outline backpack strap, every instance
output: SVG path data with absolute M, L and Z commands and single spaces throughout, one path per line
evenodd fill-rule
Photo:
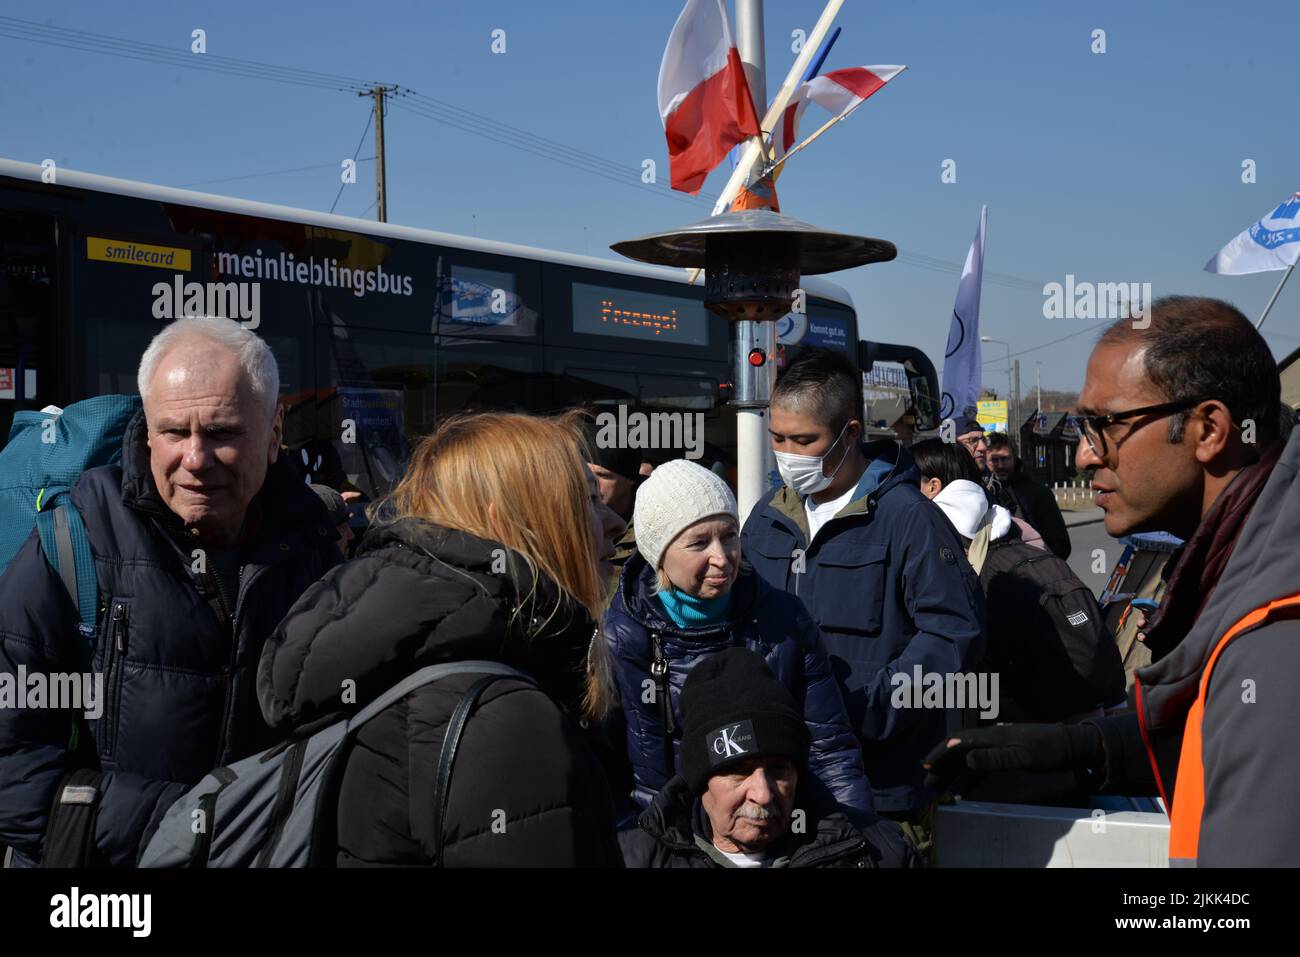
M 482 678 L 474 683 L 458 703 L 449 720 L 440 753 L 434 799 L 435 850 L 437 866 L 442 867 L 443 859 L 445 809 L 454 762 L 464 728 L 477 701 L 489 685 L 502 678 L 514 678 L 535 686 L 534 680 L 524 672 L 499 662 L 470 660 L 429 666 L 414 672 L 372 701 L 348 721 L 344 736 L 345 743 L 351 740 L 363 725 L 376 715 L 417 688 L 454 674 L 482 674 Z M 314 839 L 314 844 L 321 840 L 318 833 Z
M 364 724 L 376 715 L 417 688 L 450 675 L 467 673 L 490 674 L 503 677 L 512 677 L 534 684 L 533 679 L 525 673 L 503 663 L 490 661 L 468 660 L 428 666 L 411 674 L 372 701 L 347 722 L 346 735 L 351 736 Z
M 487 687 L 504 676 L 497 674 L 487 674 L 475 683 L 458 703 L 449 721 L 440 753 L 434 797 L 434 816 L 435 866 L 444 867 L 444 824 L 454 762 L 464 728 L 478 700 Z
M 104 773 L 88 768 L 78 768 L 66 774 L 58 785 L 55 802 L 50 814 L 43 842 L 40 866 L 44 868 L 87 868 L 96 864 L 95 828 L 104 777 Z
M 96 578 L 93 555 L 83 521 L 78 511 L 59 490 L 49 494 L 50 489 L 42 489 L 37 501 L 36 525 L 44 551 L 51 566 L 59 575 L 78 614 L 81 624 L 93 631 L 97 623 L 96 592 Z
M 977 576 L 981 573 L 986 561 L 992 539 L 992 524 L 990 523 L 979 529 L 967 550 L 968 561 Z

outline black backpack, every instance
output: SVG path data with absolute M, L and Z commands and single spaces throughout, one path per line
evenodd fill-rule
M 986 597 L 988 643 L 983 669 L 999 673 L 1001 708 L 997 721 L 1059 721 L 1125 703 L 1124 669 L 1115 643 L 1106 627 L 1096 598 L 1062 558 L 1024 543 L 1014 525 L 1008 536 L 991 543 L 979 577 Z

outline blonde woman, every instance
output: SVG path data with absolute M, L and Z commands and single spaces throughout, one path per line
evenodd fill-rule
M 532 678 L 500 677 L 486 687 L 463 728 L 438 829 L 435 794 L 441 749 L 450 717 L 481 674 L 454 674 L 414 690 L 363 725 L 337 788 L 336 859 L 338 866 L 619 866 L 609 788 L 580 724 L 608 708 L 601 642 L 592 643 L 613 530 L 582 457 L 580 432 L 573 420 L 486 413 L 451 418 L 416 447 L 404 477 L 377 510 L 377 521 L 356 549 L 354 561 L 331 572 L 304 595 L 265 646 L 257 684 L 263 715 L 281 730 L 354 712 L 403 679 L 427 665 L 473 660 L 505 663 Z

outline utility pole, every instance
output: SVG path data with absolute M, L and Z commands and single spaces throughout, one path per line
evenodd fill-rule
M 386 187 L 386 173 L 384 143 L 384 96 L 397 92 L 398 87 L 381 85 L 369 90 L 359 92 L 357 96 L 370 96 L 374 101 L 374 119 L 376 150 L 376 187 L 377 193 L 376 214 L 378 222 L 387 222 Z
M 1012 438 L 1017 455 L 1021 455 L 1021 429 L 1023 425 L 1021 409 L 1020 365 L 1018 357 L 1014 362 L 1014 393 L 1015 427 Z
M 1041 362 L 1036 362 L 1036 380 L 1037 406 L 1036 413 L 1042 414 L 1041 381 Z

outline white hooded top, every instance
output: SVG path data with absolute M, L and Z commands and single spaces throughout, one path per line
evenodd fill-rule
M 992 525 L 991 536 L 993 540 L 1002 539 L 1009 531 L 1012 524 L 1012 517 L 1006 508 L 998 505 L 990 506 L 982 486 L 968 480 L 956 480 L 947 484 L 932 501 L 943 510 L 961 536 L 972 540 L 985 525 Z

